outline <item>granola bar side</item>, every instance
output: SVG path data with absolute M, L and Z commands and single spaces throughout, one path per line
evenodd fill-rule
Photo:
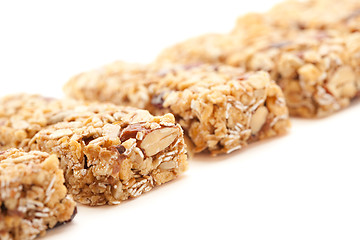
M 12 149 L 0 153 L 0 239 L 33 239 L 39 235 L 43 235 L 47 229 L 55 227 L 56 225 L 71 221 L 76 213 L 76 206 L 71 197 L 67 196 L 67 191 L 64 185 L 64 179 L 63 172 L 59 167 L 59 162 L 57 157 L 43 152 L 33 151 L 27 153 L 16 149 Z

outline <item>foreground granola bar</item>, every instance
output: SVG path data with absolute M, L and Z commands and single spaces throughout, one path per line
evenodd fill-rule
M 269 77 L 268 73 L 262 72 L 245 74 L 241 69 L 225 66 L 205 65 L 169 66 L 159 70 L 159 66 L 148 66 L 148 72 L 140 79 L 128 81 L 127 79 L 132 70 L 129 70 L 127 74 L 113 74 L 117 67 L 122 68 L 128 66 L 117 62 L 100 69 L 80 74 L 71 79 L 64 88 L 66 93 L 71 97 L 90 100 L 110 101 L 120 104 L 126 99 L 126 104 L 133 106 L 144 106 L 154 114 L 172 113 L 188 135 L 195 146 L 195 152 L 207 150 L 214 154 L 223 152 L 227 153 L 245 146 L 250 142 L 281 134 L 287 131 L 289 126 L 288 113 L 281 90 Z M 132 89 L 131 84 L 144 90 L 136 93 L 144 97 L 132 100 L 128 89 Z
M 6 110 L 1 115 L 6 116 L 10 111 L 15 113 L 9 117 L 0 118 L 3 123 L 0 127 L 0 137 L 3 147 L 21 145 L 27 150 L 39 150 L 51 153 L 56 153 L 60 159 L 60 165 L 63 170 L 68 190 L 79 203 L 91 205 L 116 204 L 131 197 L 136 197 L 158 185 L 174 179 L 187 168 L 186 153 L 182 130 L 180 126 L 176 124 L 172 114 L 156 117 L 151 116 L 148 111 L 125 107 L 121 107 L 110 104 L 84 104 L 74 101 L 48 99 L 40 96 L 26 95 L 17 95 L 2 99 L 1 103 Z M 37 108 L 29 107 L 28 102 L 37 102 Z M 17 138 L 18 131 L 24 136 L 19 142 Z M 12 130 L 13 134 L 7 138 L 3 136 Z M 52 110 L 51 106 L 60 106 Z
M 64 179 L 63 172 L 59 167 L 59 161 L 57 157 L 43 152 L 33 151 L 27 153 L 21 150 L 13 149 L 0 153 L 0 239 L 7 240 L 34 239 L 36 236 L 45 234 L 45 230 L 67 222 L 72 220 L 76 213 L 76 209 L 75 202 L 67 194 L 67 190 L 64 184 Z

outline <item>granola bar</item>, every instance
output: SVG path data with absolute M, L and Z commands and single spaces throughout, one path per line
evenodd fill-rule
M 222 63 L 237 67 L 241 67 L 249 71 L 263 70 L 269 72 L 271 76 L 283 90 L 291 115 L 303 117 L 321 117 L 329 115 L 349 105 L 352 100 L 359 97 L 360 85 L 360 72 L 359 68 L 360 56 L 360 32 L 345 34 L 337 31 L 310 29 L 301 31 L 290 31 L 283 34 L 274 28 L 273 34 L 261 35 L 252 34 L 249 38 L 241 38 L 237 35 L 230 35 L 226 37 L 219 35 L 216 40 L 221 43 L 214 43 L 213 38 L 211 42 L 218 48 L 229 42 L 227 38 L 232 37 L 240 41 L 231 41 L 234 45 L 225 47 L 219 59 L 209 59 L 213 46 L 201 44 L 207 39 L 206 35 L 186 41 L 164 51 L 159 57 L 157 62 L 178 62 L 190 64 L 196 62 Z M 259 20 L 254 16 L 252 22 L 267 26 L 266 22 Z M 250 28 L 257 29 L 253 24 Z M 183 52 L 179 56 L 177 52 Z
M 177 63 L 188 64 L 199 62 L 228 64 L 232 66 L 242 67 L 248 71 L 261 70 L 268 71 L 273 79 L 279 84 L 284 92 L 291 115 L 303 117 L 320 117 L 329 115 L 349 105 L 352 100 L 359 97 L 360 85 L 359 63 L 360 55 L 359 38 L 360 30 L 360 1 L 356 0 L 339 1 L 335 0 L 309 0 L 305 1 L 287 1 L 277 5 L 267 13 L 252 13 L 239 17 L 236 26 L 230 34 L 208 34 L 182 42 L 164 50 L 158 57 L 156 63 Z M 219 57 L 214 59 L 214 50 Z
M 269 23 L 275 27 L 286 29 L 292 28 L 300 30 L 307 29 L 336 29 L 340 31 L 349 32 L 360 31 L 360 2 L 357 0 L 344 0 L 340 1 L 336 0 L 307 0 L 305 1 L 293 0 L 283 2 L 276 5 L 266 14 L 269 19 Z
M 271 10 L 265 13 L 250 13 L 239 17 L 234 28 L 231 33 L 239 36 L 241 41 L 246 40 L 254 41 L 259 37 L 265 37 L 269 35 L 279 34 L 285 36 L 292 33 L 302 31 L 307 29 L 328 30 L 336 30 L 345 33 L 351 33 L 360 31 L 360 2 L 357 0 L 344 0 L 340 1 L 336 0 L 307 0 L 303 1 L 299 0 L 288 0 L 275 5 Z
M 227 34 L 222 34 L 211 33 L 191 38 L 185 41 L 179 43 L 171 47 L 164 49 L 160 54 L 155 61 L 157 65 L 170 65 L 173 63 L 179 64 L 204 63 L 211 63 L 215 64 L 222 63 L 225 61 L 229 51 L 232 51 L 234 46 L 239 45 L 239 39 Z
M 244 67 L 249 70 L 267 70 L 283 90 L 289 109 L 291 115 L 305 117 L 320 117 L 327 116 L 349 105 L 351 101 L 359 96 L 360 88 L 360 73 L 359 69 L 360 55 L 360 33 L 356 33 L 343 35 L 335 31 L 313 30 L 307 30 L 298 33 L 295 37 L 286 39 L 282 41 L 274 40 L 265 41 L 261 43 L 248 48 L 243 51 L 234 51 L 227 57 L 226 64 Z
M 157 66 L 148 66 L 148 71 L 145 77 L 130 82 L 125 78 L 126 74 L 116 74 L 117 80 L 114 80 L 114 74 L 110 71 L 122 66 L 118 62 L 96 70 L 80 74 L 72 78 L 66 85 L 64 89 L 70 97 L 91 100 L 111 101 L 117 103 L 123 103 L 123 99 L 130 100 L 131 94 L 122 86 L 127 85 L 129 90 L 131 84 L 141 87 L 144 91 L 137 93 L 144 98 L 129 102 L 131 106 L 144 106 L 154 114 L 172 113 L 188 135 L 195 147 L 193 151 L 198 152 L 209 150 L 212 154 L 227 153 L 245 146 L 250 142 L 281 134 L 287 131 L 289 126 L 288 113 L 282 93 L 279 87 L 270 79 L 268 74 L 264 72 L 252 73 L 245 73 L 240 69 L 227 66 L 204 65 L 170 66 L 164 68 Z M 102 73 L 99 78 L 98 72 Z
M 143 109 L 147 107 L 147 106 L 143 104 L 149 102 L 148 94 L 142 94 L 147 91 L 147 86 L 134 84 L 134 82 L 145 78 L 148 71 L 147 66 L 139 64 L 129 63 L 118 61 L 111 64 L 107 65 L 102 68 L 92 72 L 92 74 L 83 84 L 82 88 L 75 88 L 71 90 L 78 100 L 87 100 L 105 102 L 112 102 L 116 104 L 137 107 Z M 118 76 L 122 76 L 122 85 L 118 85 Z M 102 92 L 106 92 L 106 94 L 100 94 L 94 89 L 98 89 Z M 90 89 L 95 90 L 90 92 Z
M 33 239 L 39 235 L 43 235 L 47 229 L 52 228 L 58 225 L 71 221 L 76 213 L 76 205 L 72 198 L 67 195 L 67 190 L 64 184 L 64 179 L 63 172 L 59 167 L 59 159 L 54 155 L 50 155 L 46 153 L 37 151 L 25 152 L 21 150 L 13 149 L 0 153 L 0 239 L 7 240 Z
M 72 100 L 60 101 L 52 98 L 37 96 L 33 96 L 26 94 L 15 94 L 4 97 L 0 99 L 0 150 L 11 148 L 28 148 L 28 143 L 33 136 L 46 126 L 62 121 L 66 115 L 70 113 L 78 104 L 77 102 Z
M 17 95 L 3 99 L 2 104 L 10 112 L 16 112 L 10 117 L 2 117 L 3 124 L 0 128 L 0 140 L 12 129 L 18 128 L 18 123 L 25 123 L 21 130 L 26 133 L 29 138 L 25 137 L 19 142 L 15 134 L 8 138 L 2 147 L 21 145 L 27 150 L 38 150 L 50 153 L 56 153 L 60 159 L 60 165 L 64 172 L 66 186 L 77 202 L 90 205 L 117 204 L 126 199 L 137 196 L 149 191 L 155 186 L 170 181 L 186 170 L 187 166 L 187 160 L 182 128 L 175 123 L 174 115 L 168 114 L 163 116 L 153 117 L 148 111 L 108 104 L 87 104 L 74 101 L 47 99 L 40 96 L 26 95 L 21 96 Z M 33 129 L 39 119 L 43 121 L 41 127 L 37 132 L 29 134 L 29 129 Z M 29 107 L 26 102 L 37 102 L 37 108 Z M 50 106 L 60 106 L 52 110 Z M 15 111 L 14 106 L 18 106 Z

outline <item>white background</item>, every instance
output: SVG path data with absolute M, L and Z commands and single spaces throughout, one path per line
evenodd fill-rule
M 360 102 L 326 119 L 312 120 L 293 119 L 293 128 L 288 135 L 252 145 L 244 150 L 214 158 L 204 154 L 191 159 L 189 171 L 177 180 L 164 185 L 136 199 L 114 206 L 92 208 L 80 206 L 78 214 L 72 223 L 48 232 L 44 240 L 74 239 L 268 239 L 360 239 L 360 153 L 359 149 L 360 117 Z M 248 1 L 197 1 L 193 0 L 171 1 L 99 1 L 95 3 L 87 1 L 0 1 L 0 95 L 20 92 L 40 93 L 48 96 L 63 97 L 61 87 L 72 75 L 119 59 L 136 62 L 150 62 L 165 47 L 189 37 L 209 32 L 227 32 L 233 27 L 236 17 L 242 13 L 267 10 L 275 1 L 256 0 Z

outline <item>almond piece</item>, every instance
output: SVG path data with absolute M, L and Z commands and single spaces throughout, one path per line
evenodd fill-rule
M 268 109 L 264 106 L 262 106 L 258 108 L 253 115 L 250 123 L 251 131 L 252 134 L 256 134 L 262 127 L 266 121 L 266 120 L 268 113 Z
M 163 162 L 159 165 L 159 169 L 164 170 L 169 170 L 175 168 L 176 168 L 177 165 L 175 161 L 166 161 L 168 162 Z
M 146 135 L 140 145 L 140 146 L 144 151 L 147 156 L 152 156 L 158 153 L 168 147 L 176 138 L 179 134 L 179 132 L 177 128 L 171 127 L 167 127 L 165 128 L 155 129 Z

